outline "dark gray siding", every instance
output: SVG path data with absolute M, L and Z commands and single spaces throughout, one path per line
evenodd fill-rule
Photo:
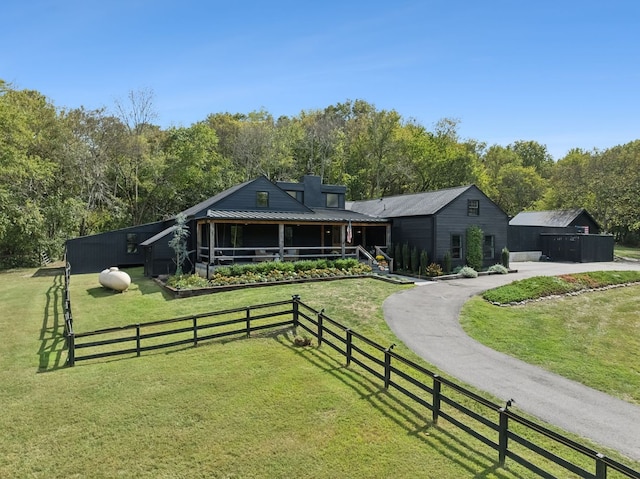
M 470 188 L 438 212 L 435 219 L 435 254 L 429 259 L 439 263 L 443 262 L 445 253 L 451 249 L 451 235 L 456 234 L 461 235 L 463 242 L 462 259 L 452 262 L 453 266 L 464 265 L 466 253 L 466 230 L 471 226 L 478 226 L 483 232 L 483 236 L 494 236 L 494 257 L 484 259 L 485 267 L 499 262 L 502 248 L 507 246 L 508 226 L 508 216 L 477 188 Z M 468 216 L 468 200 L 479 200 L 479 216 Z
M 536 226 L 508 226 L 508 249 L 513 252 L 526 251 L 541 251 L 542 249 L 540 234 L 544 232 L 545 228 Z M 548 228 L 546 229 L 553 230 L 553 228 Z
M 166 222 L 158 222 L 82 237 L 67 240 L 67 258 L 71 266 L 72 273 L 81 273 L 98 272 L 113 266 L 121 267 L 142 265 L 145 261 L 143 248 L 138 246 L 136 253 L 127 253 L 127 238 L 129 234 L 135 234 L 137 245 L 168 227 Z
M 265 211 L 306 212 L 310 210 L 297 201 L 284 191 L 265 178 L 258 178 L 256 181 L 252 182 L 213 205 L 211 207 L 220 210 Z M 267 208 L 257 206 L 256 198 L 259 191 L 265 191 L 269 193 L 269 204 Z M 195 217 L 206 216 L 206 209 L 196 214 Z
M 410 248 L 416 248 L 420 251 L 425 249 L 430 259 L 433 258 L 433 232 L 433 217 L 429 216 L 414 216 L 416 217 L 394 218 L 392 225 L 392 240 L 393 244 L 408 244 Z
M 585 263 L 590 262 L 606 262 L 613 261 L 614 255 L 614 241 L 613 236 L 609 235 L 555 234 L 541 234 L 542 254 L 549 257 L 553 261 L 568 261 Z

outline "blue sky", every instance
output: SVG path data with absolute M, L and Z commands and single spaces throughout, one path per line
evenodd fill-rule
M 112 108 L 116 99 L 124 100 L 130 91 L 152 89 L 159 126 L 187 126 L 217 112 L 245 113 L 264 108 L 276 117 L 324 107 L 347 100 L 364 99 L 380 109 L 395 109 L 406 119 L 413 118 L 429 129 L 441 118 L 459 119 L 459 136 L 504 146 L 516 140 L 534 140 L 546 145 L 557 160 L 571 148 L 602 149 L 640 139 L 640 1 L 542 0 L 530 1 L 510 0 L 336 1 L 308 2 L 300 1 L 245 2 L 136 0 L 59 0 L 51 1 L 5 0 L 0 8 L 0 45 L 0 77 L 15 87 L 38 90 L 59 107 Z

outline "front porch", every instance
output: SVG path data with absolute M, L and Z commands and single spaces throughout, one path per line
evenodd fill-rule
M 218 265 L 267 261 L 294 261 L 325 258 L 329 259 L 352 258 L 372 263 L 377 253 L 385 251 L 390 242 L 391 229 L 389 224 L 369 224 L 357 222 L 310 223 L 264 222 L 240 223 L 236 221 L 200 220 L 197 225 L 196 273 L 208 278 Z

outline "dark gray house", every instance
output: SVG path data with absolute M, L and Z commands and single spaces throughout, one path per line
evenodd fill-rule
M 190 231 L 188 247 L 193 268 L 200 274 L 207 276 L 214 265 L 230 263 L 275 260 L 294 260 L 302 258 L 320 258 L 355 257 L 376 246 L 385 248 L 390 238 L 390 223 L 384 218 L 372 217 L 345 209 L 346 187 L 337 185 L 323 185 L 320 176 L 305 176 L 300 183 L 274 182 L 262 177 L 237 185 L 183 211 Z M 74 273 L 99 271 L 110 266 L 123 266 L 144 265 L 146 276 L 155 276 L 174 272 L 173 250 L 169 246 L 175 227 L 175 219 L 67 240 L 67 257 Z
M 576 209 L 521 212 L 509 221 L 509 232 L 508 247 L 511 252 L 537 252 L 544 257 L 557 261 L 588 262 L 613 261 L 614 236 L 601 234 L 601 227 L 593 217 L 583 208 Z
M 350 202 L 347 206 L 354 211 L 378 218 L 388 218 L 391 222 L 391 237 L 394 244 L 406 244 L 427 252 L 430 262 L 443 263 L 444 255 L 449 252 L 452 258 L 452 267 L 464 265 L 466 254 L 466 230 L 471 226 L 478 226 L 483 232 L 484 265 L 491 265 L 499 262 L 502 248 L 507 245 L 508 215 L 474 185 L 460 187 L 428 192 L 387 197 L 371 200 Z

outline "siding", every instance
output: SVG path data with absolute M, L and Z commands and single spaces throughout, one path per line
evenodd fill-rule
M 466 248 L 466 229 L 471 226 L 478 226 L 483 232 L 484 236 L 494 236 L 494 258 L 484 260 L 485 267 L 499 261 L 502 248 L 507 246 L 508 226 L 508 216 L 478 189 L 472 188 L 465 192 L 436 214 L 435 229 L 436 240 L 435 254 L 430 260 L 442 263 L 446 252 L 450 250 L 451 234 L 458 234 L 462 236 L 463 242 L 462 260 L 452 261 L 453 266 L 465 264 Z M 479 200 L 479 216 L 467 216 L 467 210 L 468 200 Z
M 227 197 L 197 213 L 194 217 L 199 217 L 206 216 L 206 209 L 227 210 L 256 211 L 275 211 L 298 212 L 309 212 L 310 210 L 297 201 L 284 191 L 269 181 L 265 178 L 259 178 Z M 256 196 L 258 191 L 267 191 L 269 194 L 269 206 L 265 208 L 257 207 Z
M 99 272 L 106 268 L 114 266 L 121 267 L 143 265 L 145 260 L 143 248 L 139 247 L 137 253 L 127 253 L 127 234 L 137 234 L 136 240 L 138 244 L 167 228 L 169 222 L 157 222 L 103 233 L 94 235 L 67 240 L 67 258 L 71 265 L 72 273 L 82 273 Z

